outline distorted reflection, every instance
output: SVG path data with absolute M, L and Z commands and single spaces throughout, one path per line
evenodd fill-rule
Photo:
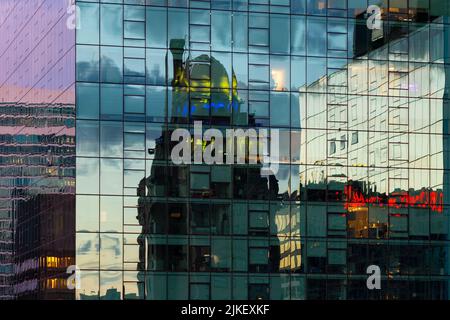
M 77 58 L 78 91 L 87 99 L 79 99 L 77 144 L 78 166 L 77 192 L 80 201 L 97 201 L 96 205 L 77 207 L 78 255 L 83 268 L 101 269 L 98 286 L 85 289 L 103 298 L 190 299 L 275 299 L 448 298 L 447 281 L 441 277 L 449 275 L 447 260 L 448 220 L 447 171 L 448 154 L 445 121 L 448 116 L 444 39 L 446 25 L 431 7 L 425 9 L 422 2 L 393 1 L 382 14 L 388 22 L 382 31 L 367 31 L 365 1 L 307 1 L 273 1 L 268 5 L 242 1 L 191 2 L 188 10 L 186 1 L 153 2 L 147 6 L 120 5 L 120 12 L 111 12 L 113 5 L 88 4 L 105 10 L 105 21 L 124 15 L 124 26 L 113 25 L 118 34 L 123 34 L 123 48 L 95 47 L 100 41 L 113 46 L 118 38 L 100 22 L 100 37 L 80 35 Z M 173 148 L 172 133 L 181 127 L 192 132 L 194 121 L 202 121 L 204 129 L 253 128 L 280 130 L 278 173 L 262 177 L 260 158 L 255 164 L 211 165 L 173 165 L 170 156 Z M 370 264 L 381 266 L 384 290 L 368 293 L 361 278 Z M 191 145 L 211 146 L 210 142 L 191 139 Z M 122 269 L 129 273 L 123 279 L 116 272 Z M 96 218 L 88 216 L 90 211 L 100 213 Z M 249 151 L 244 143 L 235 147 Z M 88 232 L 102 232 L 95 238 Z M 424 277 L 432 281 L 422 284 Z

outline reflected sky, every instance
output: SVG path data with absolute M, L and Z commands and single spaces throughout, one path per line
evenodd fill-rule
M 14 10 L 21 13 L 16 15 L 14 19 L 8 19 L 4 16 L 5 22 L 1 27 L 10 30 L 19 29 L 19 33 L 8 32 L 4 33 L 4 39 L 0 45 L 0 54 L 3 70 L 0 76 L 0 95 L 3 102 L 44 103 L 48 102 L 63 103 L 74 103 L 74 94 L 72 85 L 74 82 L 75 32 L 67 29 L 66 24 L 66 18 L 67 0 L 59 0 L 16 1 L 12 5 L 12 1 L 6 0 L 0 4 L 2 15 L 6 14 L 14 4 Z M 40 42 L 35 41 L 34 37 L 36 33 L 40 34 Z
M 94 108 L 89 109 L 89 101 L 80 101 L 78 148 L 80 158 L 77 185 L 77 192 L 91 196 L 96 217 L 91 218 L 89 208 L 79 213 L 79 231 L 109 232 L 89 242 L 89 250 L 80 250 L 81 262 L 90 255 L 100 269 L 146 271 L 148 289 L 143 284 L 144 273 L 132 275 L 130 292 L 162 297 L 187 296 L 189 281 L 186 275 L 178 274 L 179 291 L 165 289 L 176 275 L 162 275 L 160 279 L 152 271 L 231 271 L 263 273 L 280 271 L 336 274 L 343 275 L 359 264 L 346 257 L 347 252 L 359 249 L 358 245 L 348 244 L 345 238 L 364 239 L 410 238 L 415 239 L 447 238 L 447 214 L 438 200 L 445 189 L 443 123 L 445 73 L 441 65 L 443 50 L 438 44 L 439 34 L 424 46 L 430 27 L 411 29 L 410 39 L 393 39 L 389 46 L 382 45 L 376 50 L 363 43 L 353 20 L 337 19 L 343 16 L 363 13 L 365 4 L 356 0 L 349 9 L 341 7 L 342 2 L 329 1 L 329 11 L 323 1 L 305 1 L 294 6 L 295 13 L 310 13 L 285 19 L 285 15 L 248 12 L 217 11 L 213 0 L 213 10 L 182 10 L 178 8 L 117 6 L 110 4 L 84 4 L 87 12 L 104 14 L 104 21 L 92 22 L 92 33 L 79 35 L 77 81 L 99 83 L 91 88 Z M 280 171 L 274 176 L 260 180 L 257 168 L 234 168 L 230 170 L 198 166 L 187 168 L 167 166 L 170 133 L 173 128 L 165 123 L 189 127 L 193 119 L 201 119 L 212 125 L 272 126 L 282 128 Z M 105 297 L 122 291 L 120 275 L 108 271 L 98 285 L 89 283 Z M 221 286 L 210 280 L 193 284 L 191 291 L 200 296 L 206 292 L 200 284 L 227 292 L 228 286 L 223 276 Z M 244 284 L 247 295 L 263 296 L 268 283 Z M 218 218 L 217 199 L 231 204 L 231 218 Z M 103 100 L 114 88 L 116 100 L 125 101 L 109 108 Z M 187 199 L 212 206 L 205 212 L 187 206 Z M 283 281 L 278 279 L 269 284 L 275 297 Z M 112 22 L 108 31 L 106 22 L 132 16 L 124 25 Z M 232 232 L 243 237 L 231 242 L 228 236 Z M 416 43 L 405 53 L 406 42 Z M 123 252 L 113 247 L 123 243 Z M 353 191 L 345 193 L 345 186 L 351 186 Z M 299 237 L 320 237 L 305 241 Z M 401 261 L 400 254 L 389 261 Z M 331 242 L 327 237 L 343 238 Z M 401 197 L 408 200 L 399 206 Z M 156 284 L 161 292 L 153 292 Z M 94 241 L 101 242 L 94 250 Z M 152 130 L 146 123 L 154 123 Z

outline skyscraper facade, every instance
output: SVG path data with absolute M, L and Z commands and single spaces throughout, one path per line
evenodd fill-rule
M 4 1 L 0 27 L 9 36 L 0 53 L 6 72 L 1 74 L 1 149 L 0 288 L 6 298 L 117 299 L 243 299 L 295 300 L 300 299 L 449 299 L 450 264 L 449 243 L 448 93 L 449 87 L 449 4 L 435 0 L 162 0 Z M 213 128 L 217 134 L 233 129 L 249 136 L 225 142 L 233 147 L 220 154 L 220 140 L 196 136 L 196 127 L 200 124 L 202 134 Z M 380 288 L 371 290 L 367 283 L 368 270 L 380 270 Z M 183 157 L 191 160 L 180 164 L 173 157 L 179 143 L 192 147 Z M 270 133 L 270 149 L 251 137 L 252 130 Z M 73 288 L 66 268 L 75 266 L 79 280 Z M 265 171 L 265 155 L 250 150 L 269 152 L 274 171 Z M 212 151 L 218 162 L 210 164 L 196 156 Z M 244 162 L 230 156 L 230 151 L 244 151 Z M 192 135 L 177 139 L 180 128 Z M 11 18 L 27 11 L 20 23 Z M 33 26 L 48 18 L 40 30 Z
M 236 1 L 116 1 L 112 3 L 79 1 L 81 29 L 77 30 L 77 106 L 77 262 L 83 278 L 79 298 L 102 297 L 153 299 L 287 299 L 448 298 L 448 220 L 446 180 L 446 18 L 439 17 L 445 10 L 441 2 L 430 1 L 336 1 L 240 0 Z M 262 177 L 260 160 L 237 165 L 174 164 L 171 157 L 173 130 L 183 128 L 192 131 L 195 121 L 201 121 L 204 129 L 263 128 L 280 131 L 278 172 Z M 368 291 L 366 284 L 368 266 L 377 265 L 382 273 L 382 290 Z M 370 28 L 367 8 L 376 3 L 381 9 L 382 28 Z M 206 147 L 209 142 L 193 139 L 191 144 Z
M 74 264 L 75 248 L 75 58 L 75 32 L 67 27 L 69 2 L 65 1 L 43 0 L 22 1 L 2 0 L 0 4 L 0 32 L 2 36 L 0 47 L 0 240 L 0 299 L 12 299 L 16 298 L 31 299 L 69 298 L 75 294 L 67 289 L 66 280 L 66 267 Z

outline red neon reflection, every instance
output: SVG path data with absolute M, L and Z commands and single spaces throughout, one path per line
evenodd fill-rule
M 443 193 L 435 191 L 423 191 L 416 195 L 410 195 L 406 192 L 402 192 L 392 193 L 390 197 L 387 200 L 387 204 L 381 197 L 377 196 L 365 197 L 361 191 L 355 190 L 350 186 L 345 186 L 344 191 L 347 201 L 344 205 L 345 209 L 357 207 L 362 207 L 370 204 L 374 206 L 384 207 L 385 206 L 393 208 L 411 207 L 416 208 L 429 208 L 433 211 L 440 213 L 443 211 Z

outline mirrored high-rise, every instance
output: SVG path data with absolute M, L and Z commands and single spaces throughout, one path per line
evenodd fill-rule
M 77 32 L 77 93 L 88 98 L 77 101 L 78 118 L 77 181 L 77 259 L 86 287 L 79 291 L 78 298 L 169 299 L 359 299 L 448 298 L 448 231 L 446 173 L 447 21 L 446 6 L 436 1 L 380 1 L 382 29 L 368 28 L 367 1 L 340 1 L 239 0 L 233 1 L 116 1 L 112 3 L 79 1 L 82 29 Z M 171 160 L 172 132 L 180 127 L 193 131 L 194 121 L 201 121 L 205 129 L 259 128 L 280 129 L 279 171 L 271 176 L 260 176 L 260 165 L 175 165 Z M 372 264 L 381 267 L 382 290 L 368 291 L 366 268 Z M 192 139 L 193 146 L 204 141 Z
M 70 2 L 49 0 L 23 1 L 2 0 L 0 4 L 0 32 L 2 36 L 0 47 L 0 242 L 0 299 L 65 299 L 74 297 L 73 291 L 67 289 L 67 267 L 75 263 L 75 78 L 75 32 L 67 27 L 70 16 L 67 12 Z
M 0 4 L 0 32 L 7 35 L 0 48 L 1 65 L 6 67 L 0 78 L 2 156 L 0 224 L 0 296 L 23 299 L 226 299 L 350 299 L 449 299 L 448 151 L 449 5 L 441 0 L 149 0 L 5 1 Z M 196 161 L 195 149 L 204 152 L 219 144 L 194 135 L 199 122 L 204 134 L 208 129 L 279 132 L 278 157 L 270 159 L 278 170 L 263 175 L 264 157 L 250 153 L 260 146 L 249 138 L 231 144 L 244 153 L 244 163 L 227 163 L 229 149 L 223 155 L 224 160 L 212 165 Z M 191 163 L 175 163 L 172 152 L 180 141 L 172 138 L 179 129 L 190 131 Z M 380 290 L 368 290 L 367 271 L 372 265 L 381 271 Z M 75 291 L 67 287 L 70 265 L 79 269 L 80 280 Z

